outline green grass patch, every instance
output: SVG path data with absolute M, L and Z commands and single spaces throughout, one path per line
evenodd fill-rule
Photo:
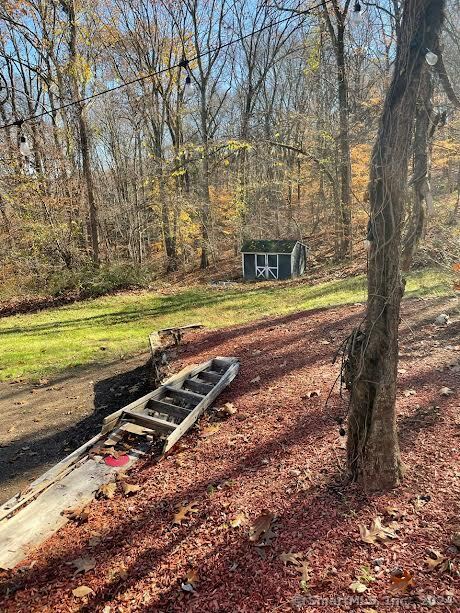
M 366 283 L 364 277 L 354 277 L 308 286 L 304 280 L 280 284 L 258 284 L 231 286 L 225 289 L 208 286 L 199 286 L 179 291 L 173 295 L 162 295 L 150 292 L 115 295 L 86 301 L 33 314 L 12 316 L 0 320 L 0 380 L 6 381 L 19 378 L 34 380 L 44 376 L 57 375 L 71 368 L 91 363 L 112 360 L 147 349 L 148 334 L 157 329 L 177 325 L 199 322 L 210 328 L 219 328 L 253 321 L 266 316 L 273 316 L 317 308 L 366 301 Z M 452 293 L 451 275 L 441 271 L 426 270 L 409 275 L 405 296 L 444 296 Z

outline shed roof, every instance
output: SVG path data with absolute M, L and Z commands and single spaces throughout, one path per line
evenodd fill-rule
M 247 240 L 243 242 L 241 250 L 242 253 L 276 253 L 291 254 L 298 241 L 296 240 Z

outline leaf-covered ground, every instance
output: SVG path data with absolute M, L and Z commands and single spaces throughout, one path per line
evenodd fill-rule
M 21 569 L 2 573 L 2 611 L 96 611 L 111 612 L 156 611 L 242 613 L 248 611 L 397 611 L 432 603 L 442 611 L 458 611 L 459 561 L 460 405 L 460 324 L 455 314 L 447 327 L 432 325 L 439 312 L 454 312 L 455 301 L 406 300 L 403 310 L 398 406 L 401 448 L 406 471 L 403 485 L 393 493 L 372 497 L 343 482 L 344 442 L 334 418 L 345 414 L 346 405 L 335 391 L 325 409 L 325 400 L 338 373 L 331 360 L 339 343 L 363 317 L 363 306 L 357 305 L 290 315 L 215 332 L 200 332 L 185 346 L 174 368 L 221 354 L 241 357 L 241 372 L 217 403 L 232 403 L 237 410 L 220 419 L 210 413 L 181 442 L 176 452 L 159 462 L 157 456 L 137 465 L 129 474 L 129 483 L 141 485 L 141 490 L 125 497 L 119 489 L 113 498 L 93 501 L 86 524 L 70 523 L 28 558 Z

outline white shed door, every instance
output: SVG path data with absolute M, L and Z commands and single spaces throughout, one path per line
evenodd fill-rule
M 256 262 L 256 278 L 274 279 L 278 279 L 278 254 L 255 254 Z

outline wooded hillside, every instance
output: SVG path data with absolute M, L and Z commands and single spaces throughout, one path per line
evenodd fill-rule
M 368 221 L 367 194 L 369 159 L 394 61 L 396 38 L 400 21 L 399 2 L 385 0 L 380 8 L 364 2 L 358 21 L 353 3 L 325 0 L 305 5 L 292 1 L 279 6 L 264 1 L 146 0 L 5 0 L 0 10 L 1 103 L 0 108 L 0 215 L 0 281 L 5 297 L 22 291 L 59 293 L 80 286 L 96 265 L 112 269 L 106 286 L 142 281 L 142 275 L 215 264 L 226 254 L 239 263 L 238 250 L 243 238 L 302 238 L 312 245 L 312 258 L 338 261 L 363 255 Z M 418 260 L 450 265 L 459 247 L 460 162 L 459 125 L 454 91 L 460 91 L 460 16 L 458 0 L 450 0 L 442 40 L 443 62 L 425 66 L 424 88 L 420 90 L 407 197 L 405 234 L 408 254 L 429 229 Z M 445 92 L 443 74 L 448 74 L 453 90 Z

